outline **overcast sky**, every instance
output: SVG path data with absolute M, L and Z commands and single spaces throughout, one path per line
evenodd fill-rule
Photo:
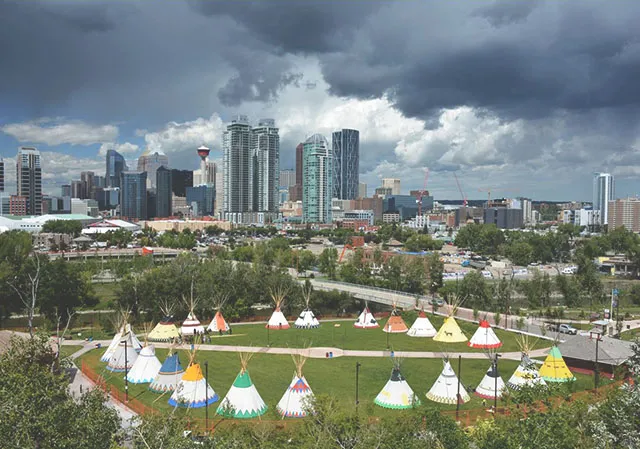
M 281 130 L 281 167 L 292 168 L 295 145 L 316 131 L 326 135 L 342 126 L 361 130 L 361 179 L 373 190 L 382 177 L 401 177 L 403 191 L 423 186 L 425 166 L 430 168 L 428 188 L 437 198 L 460 199 L 453 175 L 455 170 L 468 198 L 484 198 L 481 190 L 492 189 L 496 196 L 523 196 L 551 200 L 591 200 L 593 171 L 611 171 L 616 177 L 617 196 L 640 194 L 640 2 L 632 0 L 580 1 L 399 0 L 395 1 L 238 0 L 76 1 L 0 0 L 0 155 L 4 157 L 10 184 L 15 178 L 15 154 L 19 145 L 35 145 L 42 151 L 46 193 L 56 193 L 83 169 L 104 173 L 104 152 L 113 147 L 133 161 L 146 147 L 167 153 L 172 167 L 194 169 L 199 161 L 194 149 L 204 142 L 219 158 L 223 125 L 239 112 L 253 120 L 274 118 Z

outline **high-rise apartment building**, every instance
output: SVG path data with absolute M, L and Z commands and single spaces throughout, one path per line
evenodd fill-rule
M 80 180 L 82 184 L 82 190 L 83 196 L 77 197 L 83 199 L 88 199 L 92 198 L 92 193 L 94 186 L 94 179 L 95 173 L 91 171 L 82 171 L 81 174 L 81 178 Z
M 251 157 L 251 129 L 247 116 L 239 115 L 232 120 L 223 135 L 223 162 L 224 186 L 223 211 L 225 214 L 234 213 L 240 213 L 249 211 L 249 198 L 250 194 L 249 187 L 249 168 Z
M 382 181 L 382 187 L 385 188 L 390 188 L 391 190 L 391 194 L 394 195 L 399 195 L 401 194 L 401 190 L 400 186 L 401 182 L 400 179 L 390 178 L 383 178 Z
M 164 153 L 158 152 L 151 153 L 148 147 L 139 158 L 137 166 L 137 172 L 147 172 L 147 189 L 156 189 L 156 172 L 158 168 L 162 166 L 169 167 L 169 162 L 168 158 Z
M 106 158 L 106 175 L 105 175 L 107 187 L 120 187 L 120 181 L 121 173 L 128 170 L 126 162 L 124 158 L 121 154 L 116 151 L 111 149 L 107 151 Z
M 314 134 L 305 141 L 303 155 L 303 221 L 309 223 L 331 223 L 332 219 L 332 205 L 333 159 L 331 149 L 326 138 L 319 134 Z
M 61 186 L 61 196 L 64 197 L 70 197 L 72 196 L 71 191 L 71 185 L 69 184 L 65 184 Z
M 134 219 L 143 220 L 147 218 L 147 179 L 148 173 L 140 171 L 126 171 L 121 173 L 120 192 L 120 198 L 121 216 L 130 219 Z
M 302 200 L 303 168 L 303 154 L 304 144 L 300 143 L 296 146 L 295 153 L 295 184 L 289 188 L 289 199 L 294 202 Z
M 294 170 L 282 170 L 280 171 L 279 180 L 279 187 L 284 187 L 288 189 L 290 187 L 294 185 L 295 185 L 296 179 L 296 174 Z
M 636 233 L 640 232 L 640 198 L 627 198 L 614 200 L 608 202 L 608 226 L 610 230 L 612 230 L 623 227 L 632 232 Z
M 367 196 L 367 184 L 365 183 L 360 182 L 358 185 L 358 198 L 366 198 Z
M 33 215 L 42 215 L 42 175 L 40 161 L 40 153 L 36 148 L 28 147 L 20 147 L 18 151 L 16 163 L 17 191 L 17 196 L 26 198 L 26 214 Z
M 156 171 L 156 199 L 155 216 L 162 218 L 172 216 L 172 172 L 168 167 L 161 166 Z
M 5 171 L 4 162 L 2 157 L 0 157 L 0 192 L 4 192 L 5 186 Z
M 614 199 L 615 189 L 614 179 L 612 175 L 608 173 L 595 173 L 593 181 L 593 211 L 600 211 L 600 225 L 608 225 L 608 203 Z
M 341 131 L 333 132 L 332 137 L 333 171 L 333 197 L 341 199 L 356 199 L 358 196 L 359 174 L 359 131 L 352 129 L 342 129 Z
M 253 220 L 257 215 L 254 213 L 266 213 L 274 215 L 278 213 L 279 167 L 279 131 L 272 119 L 261 119 L 256 127 L 251 128 L 247 116 L 238 116 L 228 125 L 223 137 L 224 194 L 223 215 L 232 221 L 242 223 Z

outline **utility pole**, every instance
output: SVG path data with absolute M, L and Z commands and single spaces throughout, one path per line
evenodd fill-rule
M 205 361 L 205 377 L 206 381 L 205 390 L 205 433 L 208 433 L 208 418 L 209 420 L 208 408 L 209 404 L 208 399 L 208 390 L 209 386 L 208 379 L 208 361 Z
M 356 401 L 355 399 L 356 411 L 359 403 L 359 370 L 361 365 L 359 361 L 356 364 L 356 382 L 355 387 Z
M 125 352 L 125 403 L 128 403 L 128 369 L 127 348 L 127 341 L 125 338 L 124 342 Z

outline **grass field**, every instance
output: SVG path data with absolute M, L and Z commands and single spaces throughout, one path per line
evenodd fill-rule
M 90 309 L 95 310 L 100 310 L 111 309 L 115 307 L 116 291 L 118 284 L 115 282 L 111 283 L 93 283 L 92 285 L 93 291 L 99 301 L 97 305 L 90 308 Z
M 372 416 L 400 415 L 402 411 L 386 410 L 373 404 L 373 400 L 388 380 L 392 365 L 388 358 L 367 358 L 341 357 L 330 359 L 309 359 L 304 368 L 305 376 L 315 394 L 328 394 L 342 402 L 345 407 L 353 407 L 355 400 L 355 362 L 361 363 L 359 379 L 360 409 Z M 257 354 L 250 360 L 249 371 L 253 382 L 270 409 L 264 419 L 279 419 L 273 410 L 290 383 L 294 370 L 294 364 L 289 356 Z M 238 354 L 225 352 L 199 351 L 196 359 L 201 365 L 204 373 L 204 362 L 208 361 L 209 383 L 222 400 L 237 375 L 240 367 Z M 422 402 L 443 410 L 455 410 L 455 405 L 445 405 L 434 403 L 426 399 L 425 395 L 440 374 L 443 365 L 441 359 L 405 359 L 402 364 L 403 374 Z M 463 385 L 475 387 L 480 382 L 489 366 L 488 360 L 462 359 L 462 379 Z M 169 395 L 159 396 L 147 390 L 148 385 L 133 385 L 129 384 L 129 396 L 160 410 L 168 411 L 172 409 L 167 403 Z M 105 369 L 106 364 L 99 362 L 102 351 L 95 350 L 81 357 L 95 371 L 103 375 L 108 382 L 123 390 L 124 385 L 123 374 L 113 374 Z M 505 383 L 518 365 L 517 361 L 500 360 L 499 370 Z M 576 390 L 591 389 L 593 384 L 592 377 L 577 374 Z M 482 408 L 482 399 L 472 394 L 471 401 L 463 405 L 462 409 Z M 203 418 L 205 414 L 204 409 L 179 409 L 179 413 L 187 413 L 191 416 Z M 158 349 L 157 354 L 161 362 L 165 358 L 167 350 Z M 187 363 L 188 355 L 182 350 L 179 355 L 183 365 Z M 457 359 L 452 362 L 457 373 L 458 369 Z M 214 416 L 215 406 L 210 411 L 210 416 Z
M 229 336 L 223 336 L 211 335 L 211 344 L 228 345 L 287 347 L 331 347 L 354 350 L 387 350 L 387 338 L 391 349 L 401 351 L 427 351 L 474 352 L 478 351 L 468 347 L 466 343 L 460 343 L 443 345 L 430 338 L 422 338 L 410 337 L 405 334 L 386 334 L 382 329 L 387 320 L 385 319 L 380 322 L 381 327 L 374 329 L 354 329 L 352 321 L 323 321 L 320 327 L 316 329 L 296 329 L 291 322 L 292 328 L 285 330 L 265 330 L 265 323 L 237 325 L 232 325 L 233 334 Z M 500 330 L 496 330 L 497 337 L 504 343 L 501 352 L 519 351 L 514 333 Z M 458 321 L 458 323 L 467 337 L 471 338 L 479 325 Z M 442 324 L 443 317 L 429 315 L 430 320 L 437 330 Z M 413 320 L 407 317 L 406 322 L 409 327 Z
M 620 338 L 623 340 L 631 341 L 637 339 L 635 338 L 640 338 L 640 328 L 636 328 L 638 329 L 635 329 L 623 332 L 620 334 Z
M 60 352 L 61 356 L 61 358 L 65 358 L 70 356 L 77 351 L 81 349 L 82 349 L 83 346 L 79 345 L 63 345 L 65 346 L 61 346 Z

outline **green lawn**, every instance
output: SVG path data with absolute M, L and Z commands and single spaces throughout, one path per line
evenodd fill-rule
M 95 306 L 89 308 L 93 310 L 98 310 L 113 309 L 116 297 L 116 290 L 119 283 L 113 282 L 111 283 L 93 283 L 92 285 L 93 291 L 98 299 L 99 303 Z
M 620 334 L 620 338 L 623 340 L 631 341 L 637 339 L 635 338 L 640 338 L 640 328 L 636 328 L 638 329 L 635 329 L 623 332 Z
M 72 354 L 81 349 L 82 349 L 83 345 L 63 345 L 65 346 L 61 346 L 60 353 L 62 358 L 70 357 Z
M 355 400 L 355 362 L 361 363 L 359 382 L 360 407 L 369 415 L 376 416 L 398 415 L 403 412 L 383 409 L 373 404 L 373 400 L 388 380 L 392 364 L 388 358 L 367 358 L 341 357 L 330 359 L 309 359 L 304 368 L 305 377 L 316 394 L 328 394 L 339 400 L 347 407 L 353 407 Z M 249 371 L 253 382 L 270 409 L 264 419 L 278 419 L 274 411 L 276 405 L 290 383 L 294 370 L 294 364 L 289 356 L 257 354 L 250 360 Z M 440 374 L 443 365 L 441 359 L 405 359 L 402 364 L 402 372 L 422 402 L 443 410 L 455 410 L 455 406 L 434 403 L 426 399 L 425 395 Z M 240 368 L 239 357 L 236 353 L 201 351 L 196 356 L 204 372 L 204 362 L 208 361 L 210 385 L 222 399 L 233 382 Z M 462 359 L 462 380 L 464 385 L 475 387 L 480 382 L 489 366 L 488 360 L 478 360 Z M 148 391 L 146 385 L 129 385 L 129 396 L 160 410 L 168 411 L 172 409 L 167 403 L 169 395 L 160 396 Z M 85 354 L 82 359 L 97 372 L 102 374 L 107 381 L 123 390 L 124 383 L 122 374 L 113 374 L 105 369 L 106 364 L 99 362 L 102 350 Z M 500 360 L 499 371 L 506 382 L 518 365 L 517 361 Z M 593 382 L 590 376 L 576 374 L 577 382 L 575 386 L 578 390 L 592 388 Z M 472 394 L 472 400 L 463 406 L 463 410 L 482 407 L 482 399 Z M 188 413 L 192 416 L 202 418 L 205 414 L 203 409 L 179 409 L 179 413 Z M 186 351 L 180 351 L 180 358 L 183 364 L 187 363 L 188 357 Z M 164 360 L 167 350 L 157 349 L 159 360 Z M 458 369 L 457 359 L 452 362 L 457 373 Z M 215 408 L 209 414 L 214 416 Z
M 382 331 L 386 318 L 380 322 L 381 327 L 374 329 L 358 329 L 353 327 L 353 321 L 323 321 L 318 329 L 296 329 L 291 321 L 291 328 L 286 330 L 267 330 L 264 323 L 231 326 L 234 333 L 230 336 L 211 336 L 211 344 L 228 345 L 287 347 L 302 347 L 310 345 L 314 347 L 333 347 L 342 349 L 361 350 L 387 350 L 387 337 L 391 349 L 402 351 L 471 352 L 482 352 L 468 347 L 467 343 L 445 344 L 439 343 L 430 338 L 422 338 L 410 337 L 405 334 L 388 334 Z M 500 330 L 496 330 L 497 337 L 504 343 L 501 352 L 512 352 L 519 351 L 514 333 Z M 472 336 L 478 326 L 467 322 L 457 321 L 468 338 Z M 429 315 L 430 320 L 437 330 L 442 324 L 443 317 Z M 407 326 L 411 326 L 412 320 L 406 319 Z

